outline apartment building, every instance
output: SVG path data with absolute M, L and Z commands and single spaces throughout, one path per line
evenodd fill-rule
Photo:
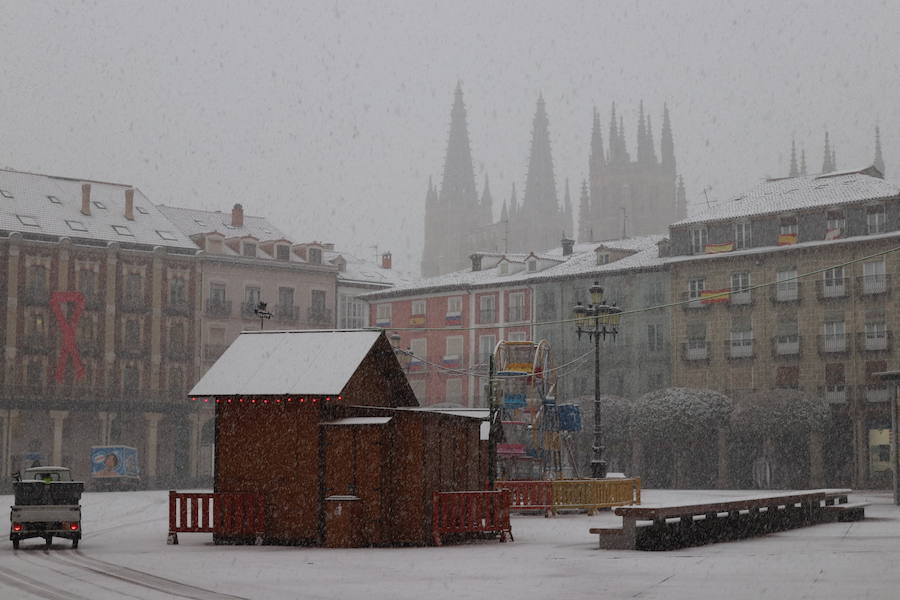
M 89 478 L 91 445 L 122 444 L 137 447 L 143 481 L 147 485 L 188 485 L 197 481 L 201 460 L 199 431 L 213 414 L 183 401 L 198 372 L 200 279 L 196 245 L 182 233 L 137 189 L 127 185 L 20 172 L 0 169 L 0 296 L 6 301 L 0 317 L 0 480 L 33 463 L 70 465 L 76 478 Z
M 672 356 L 672 379 L 675 386 L 715 389 L 734 396 L 754 390 L 796 389 L 821 398 L 831 406 L 833 427 L 825 436 L 825 478 L 829 485 L 886 486 L 889 473 L 890 388 L 872 374 L 896 368 L 898 355 L 892 334 L 900 330 L 900 316 L 894 308 L 897 296 L 895 275 L 900 267 L 900 187 L 885 181 L 877 169 L 873 168 L 765 181 L 739 197 L 672 225 L 667 261 L 671 275 L 672 297 L 684 302 L 672 312 L 672 327 L 677 343 Z

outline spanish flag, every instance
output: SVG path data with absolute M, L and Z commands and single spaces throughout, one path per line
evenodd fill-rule
M 701 290 L 701 304 L 707 304 L 720 303 L 729 302 L 730 295 L 732 290 L 730 289 L 724 289 L 720 290 Z
M 798 235 L 795 233 L 788 234 L 780 234 L 778 237 L 778 246 L 788 245 L 792 245 L 797 243 Z
M 708 254 L 712 254 L 725 252 L 729 252 L 734 250 L 734 242 L 723 242 L 725 243 L 711 244 L 706 244 L 704 247 L 704 253 Z
M 418 326 L 425 325 L 426 319 L 424 315 L 414 315 L 410 317 L 409 326 Z

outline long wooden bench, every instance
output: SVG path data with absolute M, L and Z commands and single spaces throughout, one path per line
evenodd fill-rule
M 615 549 L 662 550 L 744 538 L 834 520 L 856 520 L 864 518 L 864 503 L 849 504 L 848 499 L 849 489 L 823 489 L 772 495 L 753 496 L 706 503 L 663 505 L 623 506 L 614 509 L 614 513 L 623 519 L 621 527 L 590 528 L 590 533 L 598 535 L 600 548 Z

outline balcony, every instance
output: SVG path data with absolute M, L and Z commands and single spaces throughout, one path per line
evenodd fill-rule
M 144 296 L 140 295 L 135 295 L 127 294 L 122 296 L 119 304 L 119 308 L 122 312 L 137 313 L 146 313 L 150 311 L 151 307 Z
M 868 384 L 860 386 L 860 395 L 862 400 L 867 403 L 874 403 L 891 402 L 894 387 L 893 385 L 881 384 Z
M 164 314 L 172 316 L 189 316 L 191 312 L 191 305 L 185 300 L 183 301 L 167 303 L 164 309 Z
M 773 303 L 781 303 L 800 302 L 801 298 L 800 294 L 802 281 L 787 281 L 789 282 L 777 283 L 772 289 L 770 300 Z
M 773 355 L 776 357 L 783 357 L 800 356 L 801 341 L 801 336 L 797 335 L 787 335 L 783 336 L 777 336 L 772 338 L 773 346 Z
M 125 359 L 144 359 L 149 357 L 149 353 L 147 348 L 143 346 L 127 346 L 123 345 L 118 347 L 116 352 L 119 357 Z
M 241 302 L 241 317 L 247 319 L 253 319 L 258 318 L 254 311 L 258 308 L 258 302 Z
M 842 384 L 838 385 L 819 386 L 819 392 L 828 404 L 847 404 L 848 397 L 847 386 Z
M 693 340 L 682 344 L 682 356 L 684 361 L 709 361 L 709 342 L 702 340 Z
M 732 291 L 732 292 L 729 298 L 729 306 L 749 306 L 753 304 L 753 298 L 750 290 L 740 290 L 738 291 Z
M 856 284 L 857 295 L 861 297 L 868 297 L 885 295 L 890 294 L 891 282 L 891 274 L 875 274 L 857 277 Z
M 329 327 L 333 327 L 333 317 L 331 308 L 321 307 L 317 307 L 309 307 L 307 313 L 307 323 L 317 326 Z
M 214 361 L 218 359 L 224 352 L 228 346 L 224 344 L 205 344 L 203 348 L 203 358 L 208 361 Z
M 848 296 L 849 281 L 848 278 L 834 278 L 832 279 L 816 281 L 817 298 L 821 300 L 842 299 Z
M 23 354 L 48 354 L 52 348 L 49 337 L 44 333 L 28 333 L 19 341 L 18 348 Z
M 206 304 L 206 316 L 214 318 L 226 318 L 230 317 L 232 306 L 231 301 L 207 299 Z
M 699 296 L 693 295 L 689 292 L 683 292 L 681 295 L 682 309 L 685 310 L 708 309 L 711 304 L 704 304 Z
M 753 348 L 753 342 L 752 338 L 738 338 L 727 340 L 725 340 L 725 346 L 726 356 L 731 359 L 741 359 L 752 358 L 754 357 Z
M 22 300 L 23 304 L 29 306 L 46 306 L 49 302 L 49 292 L 45 289 L 29 288 L 25 288 L 23 293 Z
M 857 347 L 859 352 L 889 352 L 892 348 L 892 332 L 884 330 L 879 331 L 861 332 L 857 334 Z
M 497 316 L 496 311 L 492 309 L 488 310 L 483 309 L 479 311 L 479 317 L 478 324 L 492 324 L 497 322 Z
M 299 307 L 291 305 L 276 305 L 273 313 L 273 317 L 277 322 L 289 324 L 296 324 L 299 320 Z
M 850 351 L 850 343 L 847 334 L 820 334 L 818 337 L 818 342 L 819 354 L 823 354 L 846 353 Z

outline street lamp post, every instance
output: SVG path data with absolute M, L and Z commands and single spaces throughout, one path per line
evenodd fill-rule
M 579 340 L 584 333 L 594 344 L 594 427 L 591 464 L 592 477 L 600 479 L 605 478 L 607 473 L 607 464 L 603 457 L 604 448 L 602 441 L 600 391 L 600 338 L 605 339 L 607 335 L 611 335 L 614 340 L 617 334 L 622 310 L 615 305 L 607 305 L 603 297 L 604 291 L 597 281 L 589 289 L 592 303 L 584 307 L 579 301 L 573 309 L 576 325 L 576 332 Z

